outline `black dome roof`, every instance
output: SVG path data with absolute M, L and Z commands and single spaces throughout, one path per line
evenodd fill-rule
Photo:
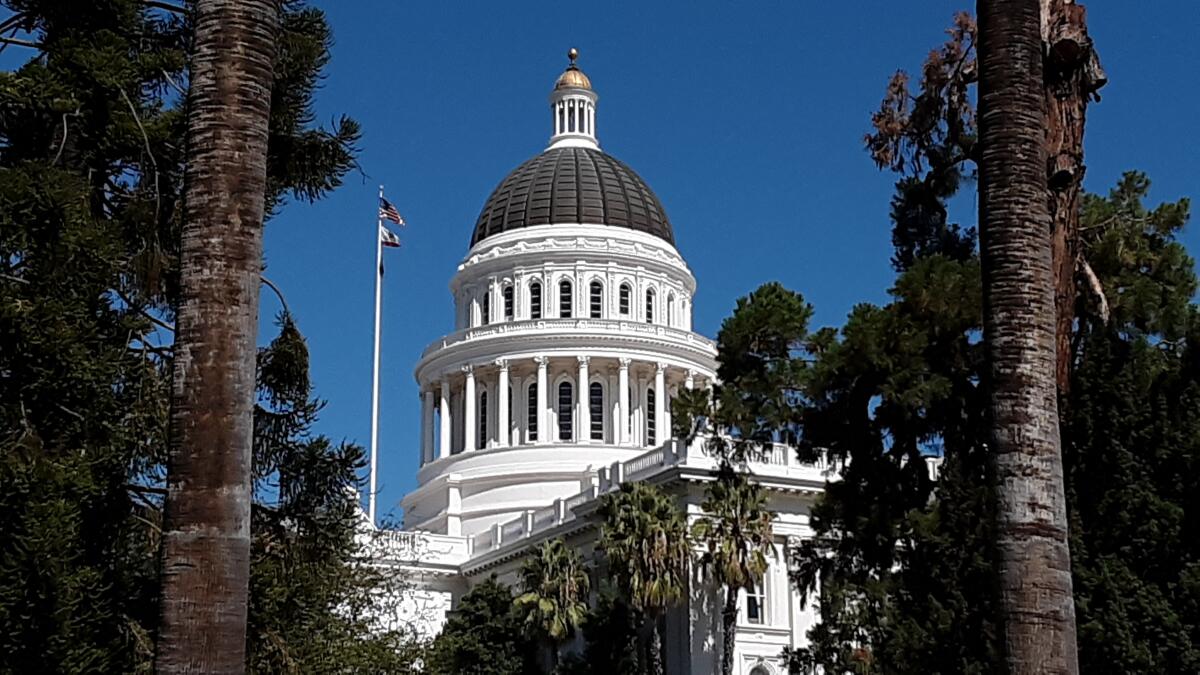
M 511 172 L 492 193 L 481 211 L 471 241 L 472 246 L 490 236 L 519 228 L 550 224 L 601 224 L 632 229 L 654 235 L 674 245 L 673 231 L 662 204 L 642 179 L 625 164 L 597 149 L 577 147 L 564 147 L 550 149 L 525 162 Z

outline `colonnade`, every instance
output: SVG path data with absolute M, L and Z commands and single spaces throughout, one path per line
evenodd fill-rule
M 482 364 L 469 364 L 434 381 L 422 383 L 421 444 L 422 464 L 463 452 L 520 446 L 559 444 L 598 444 L 654 448 L 671 436 L 670 399 L 680 386 L 691 389 L 707 378 L 695 371 L 661 362 L 619 357 L 597 357 L 580 354 L 501 359 Z

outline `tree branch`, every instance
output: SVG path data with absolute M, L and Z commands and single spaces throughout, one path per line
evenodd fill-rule
M 159 223 L 161 199 L 161 194 L 159 188 L 159 172 L 156 159 L 152 151 L 150 142 L 136 109 L 132 101 L 122 87 L 120 90 L 121 94 L 128 106 L 144 141 L 146 151 L 148 155 L 153 168 L 154 175 L 155 205 L 155 225 Z
M 266 277 L 260 274 L 260 278 L 262 282 L 275 292 L 283 307 L 285 313 L 290 317 L 292 316 L 288 305 L 280 289 L 271 281 Z
M 63 135 L 59 147 L 51 164 L 53 165 L 57 164 L 62 155 L 68 136 L 68 113 L 63 113 L 62 119 Z
M 0 43 L 7 45 L 11 44 L 12 45 L 27 47 L 39 50 L 43 49 L 43 45 L 41 43 L 15 38 L 0 36 Z

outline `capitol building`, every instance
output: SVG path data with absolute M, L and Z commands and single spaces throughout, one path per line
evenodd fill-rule
M 492 575 L 514 586 L 524 557 L 541 542 L 560 537 L 591 560 L 600 528 L 595 513 L 600 497 L 627 481 L 648 481 L 675 495 L 691 519 L 696 518 L 716 465 L 701 444 L 671 438 L 671 398 L 682 389 L 710 387 L 716 375 L 716 344 L 691 328 L 699 284 L 675 246 L 677 233 L 657 195 L 634 170 L 601 149 L 598 138 L 598 95 L 572 55 L 570 64 L 555 83 L 548 99 L 552 132 L 547 148 L 511 171 L 488 196 L 470 235 L 469 246 L 450 283 L 456 325 L 424 350 L 415 368 L 421 407 L 417 488 L 403 498 L 403 531 L 391 534 L 382 559 L 410 574 L 415 588 L 404 609 L 427 637 L 436 634 L 462 594 Z M 782 649 L 804 646 L 817 614 L 789 582 L 787 549 L 811 534 L 808 513 L 831 475 L 827 466 L 798 462 L 794 453 L 780 446 L 749 464 L 754 479 L 767 489 L 774 514 L 774 554 L 759 587 L 740 599 L 734 673 L 772 675 L 786 672 Z M 668 613 L 664 636 L 666 672 L 678 674 L 720 671 L 720 592 L 696 569 L 684 601 Z

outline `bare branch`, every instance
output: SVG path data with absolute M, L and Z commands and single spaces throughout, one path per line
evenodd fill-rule
M 161 195 L 159 187 L 159 173 L 156 159 L 152 151 L 149 139 L 141 120 L 131 99 L 122 88 L 120 91 L 129 108 L 137 126 L 143 138 L 146 150 L 153 168 L 154 174 L 155 206 L 155 225 L 159 222 L 161 199 Z
M 1097 305 L 1097 312 L 1102 322 L 1107 324 L 1110 314 L 1109 305 L 1102 285 L 1098 277 L 1085 259 L 1081 256 L 1078 260 L 1078 270 L 1083 276 L 1087 284 L 1087 286 Z
M 160 71 L 168 83 L 182 96 L 186 97 L 187 93 L 172 77 L 165 69 Z
M 0 36 L 0 44 L 20 46 L 41 50 L 43 49 L 43 45 L 40 43 L 16 38 Z
M 278 286 L 268 279 L 268 278 L 260 274 L 260 278 L 262 282 L 275 292 L 283 307 L 284 311 L 288 316 L 292 316 L 288 305 L 285 298 Z
M 62 120 L 62 128 L 63 126 L 62 138 L 57 152 L 51 164 L 53 165 L 57 164 L 62 155 L 68 136 L 68 113 L 63 113 Z
M 158 326 L 174 333 L 176 328 L 168 323 L 151 314 L 143 308 L 137 305 L 126 295 L 120 289 L 114 289 L 114 291 L 129 308 L 133 309 Z

